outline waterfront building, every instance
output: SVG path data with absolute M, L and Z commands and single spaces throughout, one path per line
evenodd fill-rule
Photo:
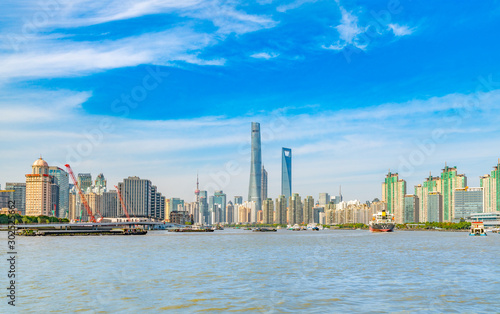
M 406 181 L 402 179 L 399 179 L 398 173 L 392 173 L 389 171 L 382 186 L 382 201 L 387 202 L 387 212 L 394 214 L 395 219 L 396 223 L 402 223 L 403 221 L 404 196 L 406 195 Z
M 199 223 L 204 225 L 206 224 L 210 224 L 209 217 L 209 211 L 208 198 L 207 191 L 203 190 L 199 192 L 199 206 L 198 204 L 199 210 Z
M 8 210 L 9 206 L 10 194 L 11 192 L 12 194 L 12 190 L 0 190 L 0 209 L 7 208 Z
M 324 217 L 325 211 L 325 207 L 326 205 L 322 206 L 317 206 L 313 207 L 313 223 L 323 224 L 326 222 L 322 221 L 322 217 Z
M 150 180 L 145 179 L 141 179 L 136 176 L 131 176 L 126 178 L 121 182 L 118 183 L 118 188 L 123 199 L 127 207 L 127 210 L 130 216 L 143 217 L 151 217 L 152 213 L 151 202 L 151 196 L 152 184 Z
M 500 226 L 500 211 L 496 211 L 492 212 L 480 213 L 471 214 L 468 218 L 467 216 L 466 221 L 471 222 L 483 222 L 485 228 L 499 228 Z
M 257 218 L 256 216 L 258 210 L 261 210 L 262 178 L 261 145 L 260 124 L 256 122 L 252 122 L 251 127 L 251 164 L 250 175 L 249 188 L 248 201 L 252 201 L 255 202 L 257 211 L 253 214 L 252 220 L 255 222 Z
M 92 186 L 92 177 L 90 173 L 80 173 L 77 175 L 77 179 L 78 185 L 83 192 L 86 193 Z
M 312 196 L 308 196 L 304 199 L 303 206 L 303 222 L 306 224 L 313 223 L 313 214 L 314 200 Z
M 210 211 L 214 217 L 214 222 L 217 223 L 225 222 L 226 216 L 226 194 L 224 194 L 222 190 L 219 190 L 214 192 L 214 196 L 209 197 L 209 205 Z
M 427 201 L 427 222 L 443 222 L 443 198 L 440 192 L 432 192 L 428 194 Z
M 5 186 L 5 190 L 8 190 L 13 192 L 9 192 L 9 198 L 10 200 L 15 202 L 15 206 L 19 211 L 22 215 L 25 215 L 26 205 L 25 207 L 26 201 L 26 183 L 17 183 L 7 182 Z
M 319 193 L 319 205 L 323 205 L 323 206 L 329 203 L 330 201 L 330 195 L 327 193 Z
M 184 200 L 182 200 L 179 198 L 170 198 L 169 205 L 170 205 L 169 209 L 171 211 L 167 213 L 169 218 L 170 216 L 170 212 L 174 211 L 179 211 L 177 212 L 184 211 Z
M 423 183 L 423 185 L 419 184 L 420 185 L 415 186 L 415 194 L 419 199 L 419 222 L 428 222 L 428 207 L 427 209 L 428 201 L 428 197 L 429 193 L 436 192 L 440 192 L 441 194 L 442 188 L 442 182 L 441 177 L 437 176 L 433 177 L 431 173 Z
M 481 187 L 467 187 L 465 188 L 461 188 L 455 189 L 454 194 L 454 199 L 453 206 L 454 204 L 453 214 L 454 212 L 453 221 L 458 222 L 462 219 L 464 219 L 474 214 L 483 212 L 484 197 L 483 188 Z
M 299 224 L 303 223 L 303 212 L 301 198 L 299 194 L 297 193 L 293 193 L 291 197 L 289 199 L 289 211 L 288 209 L 289 215 L 288 213 L 289 224 L 293 225 L 295 224 Z
M 165 215 L 165 197 L 159 192 L 158 191 L 157 187 L 153 185 L 151 188 L 151 216 L 160 220 L 164 220 L 166 218 Z
M 257 218 L 256 207 L 256 203 L 254 202 L 245 201 L 244 203 L 238 206 L 239 220 L 240 223 L 246 223 L 255 222 L 257 221 L 252 221 L 253 213 L 254 211 L 255 213 L 255 218 Z
M 234 206 L 232 202 L 230 201 L 229 201 L 226 207 L 226 221 L 229 225 L 230 224 L 237 222 L 235 221 L 234 210 Z
M 275 223 L 280 224 L 287 224 L 287 200 L 285 196 L 284 195 L 280 195 L 275 201 L 276 214 L 275 215 Z
M 287 202 L 292 195 L 292 152 L 290 148 L 286 148 L 282 147 L 282 158 L 281 165 L 282 163 L 281 182 L 281 195 L 284 195 L 287 200 Z
M 243 203 L 243 197 L 241 196 L 235 196 L 234 199 L 234 205 L 238 205 Z
M 193 224 L 193 217 L 186 211 L 173 211 L 170 213 L 169 220 L 172 223 L 184 225 L 188 222 L 191 224 Z
M 85 197 L 93 215 L 95 216 L 97 215 L 101 215 L 103 216 L 101 209 L 102 203 L 101 195 L 93 192 L 91 192 L 84 194 L 84 198 Z M 97 216 L 96 219 L 98 218 Z
M 51 203 L 51 177 L 49 174 L 49 167 L 46 161 L 40 158 L 33 163 L 32 168 L 32 174 L 26 174 L 26 215 L 31 216 L 39 216 L 43 215 L 48 216 L 50 215 L 52 201 Z
M 272 198 L 267 198 L 267 199 L 263 201 L 263 207 L 262 211 L 263 213 L 263 217 L 262 219 L 264 224 L 273 224 L 274 222 L 274 206 Z
M 59 217 L 59 210 L 60 212 L 59 203 L 59 199 L 60 191 L 59 186 L 57 182 L 57 178 L 53 176 L 51 176 L 51 205 L 50 216 L 55 217 Z
M 445 167 L 446 168 L 442 169 L 441 178 L 441 193 L 443 200 L 443 212 L 442 221 L 447 222 L 451 222 L 454 215 L 453 211 L 454 193 L 455 189 L 460 188 L 464 188 L 467 184 L 467 177 L 463 174 L 457 174 L 457 167 L 448 167 L 445 163 Z
M 490 174 L 480 177 L 480 185 L 484 190 L 484 212 L 491 212 L 500 211 L 500 158 L 497 165 L 493 167 L 493 169 Z
M 58 203 L 57 205 L 58 209 L 57 213 L 57 217 L 64 218 L 68 217 L 69 207 L 69 176 L 67 172 L 61 168 L 56 166 L 49 166 L 49 175 L 55 177 L 58 187 Z
M 415 195 L 406 195 L 404 199 L 404 208 L 403 219 L 403 223 L 410 223 L 419 222 L 419 198 Z
M 263 201 L 267 199 L 268 197 L 268 173 L 265 169 L 263 164 L 261 174 L 262 172 L 261 190 L 261 200 Z
M 102 193 L 101 202 L 101 214 L 105 217 L 110 217 L 108 218 L 115 217 L 126 217 L 125 213 L 124 213 L 119 199 L 118 198 L 117 193 L 114 189 L 110 191 Z

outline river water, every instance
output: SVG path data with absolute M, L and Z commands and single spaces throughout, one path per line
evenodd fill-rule
M 453 232 L 397 231 L 393 233 L 372 233 L 362 230 L 287 231 L 282 229 L 275 233 L 257 233 L 243 230 L 227 229 L 210 233 L 171 233 L 164 231 L 151 231 L 145 236 L 53 237 L 18 237 L 17 284 L 17 312 L 47 313 L 52 312 L 120 313 L 143 312 L 199 313 L 228 312 L 278 313 L 373 312 L 440 312 L 497 313 L 500 308 L 500 235 L 491 233 L 488 237 L 469 237 L 467 233 Z M 0 266 L 2 270 L 2 287 L 6 285 L 7 261 L 3 258 Z M 4 296 L 0 309 L 3 314 L 13 312 Z M 5 257 L 6 233 L 2 232 L 1 254 Z

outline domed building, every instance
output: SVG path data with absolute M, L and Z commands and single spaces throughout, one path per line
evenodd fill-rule
M 42 215 L 49 216 L 51 209 L 51 177 L 49 174 L 49 164 L 41 157 L 32 164 L 32 174 L 26 174 L 26 216 L 40 216 Z

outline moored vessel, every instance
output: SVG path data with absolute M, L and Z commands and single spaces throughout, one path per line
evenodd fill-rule
M 381 210 L 383 211 L 374 214 L 372 219 L 369 224 L 369 227 L 370 231 L 375 232 L 392 232 L 395 226 L 394 217 L 394 215 L 390 214 L 388 214 L 385 210 Z
M 471 225 L 471 227 L 469 235 L 472 236 L 487 236 L 487 235 L 484 228 L 484 223 L 482 222 L 472 222 Z

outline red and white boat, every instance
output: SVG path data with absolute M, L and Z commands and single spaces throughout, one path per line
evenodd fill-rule
M 390 214 L 389 214 L 384 210 L 382 211 L 377 213 L 373 215 L 373 217 L 369 224 L 369 227 L 370 231 L 375 232 L 392 232 L 395 226 L 394 217 L 394 215 Z

